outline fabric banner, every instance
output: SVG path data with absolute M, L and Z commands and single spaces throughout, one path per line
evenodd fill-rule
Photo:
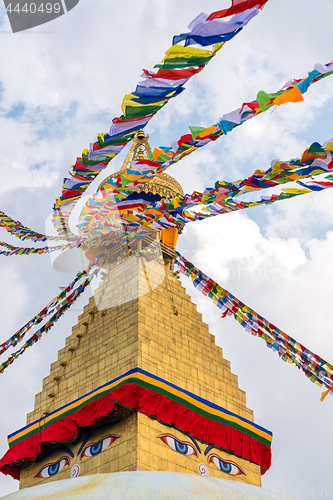
M 84 150 L 81 157 L 77 158 L 75 165 L 71 167 L 70 178 L 64 178 L 62 194 L 55 202 L 54 209 L 54 223 L 60 237 L 74 236 L 69 227 L 68 218 L 75 204 L 98 174 L 104 170 L 108 164 L 128 143 L 134 136 L 138 130 L 145 127 L 153 116 L 173 98 L 180 94 L 183 90 L 186 82 L 205 67 L 226 42 L 238 34 L 259 11 L 264 5 L 263 0 L 258 0 L 260 6 L 249 6 L 248 2 L 238 5 L 235 11 L 235 15 L 228 21 L 210 19 L 209 15 L 203 14 L 205 19 L 204 28 L 200 28 L 196 19 L 190 25 L 192 32 L 188 35 L 180 35 L 174 38 L 172 46 L 167 52 L 161 63 L 156 65 L 157 72 L 144 70 L 143 79 L 137 86 L 135 91 L 124 97 L 122 105 L 122 116 L 112 119 L 112 124 L 108 133 L 98 134 L 98 140 L 90 145 L 89 149 Z M 177 44 L 185 36 L 186 40 L 185 47 Z M 213 46 L 212 51 L 201 48 L 209 46 Z M 186 47 L 194 43 L 200 47 Z
M 62 241 L 58 236 L 49 236 L 36 232 L 31 229 L 26 227 L 20 222 L 13 219 L 6 214 L 0 210 L 0 227 L 4 227 L 6 231 L 15 236 L 23 240 L 29 239 L 35 242 L 56 241 Z M 76 238 L 78 241 L 79 239 L 77 236 Z
M 308 349 L 300 343 L 282 331 L 277 327 L 261 316 L 197 268 L 190 262 L 177 252 L 178 256 L 176 263 L 179 267 L 181 273 L 191 278 L 194 286 L 204 295 L 209 297 L 217 307 L 221 310 L 223 318 L 232 315 L 243 327 L 247 332 L 264 340 L 268 348 L 278 353 L 279 357 L 284 361 L 294 364 L 303 371 L 306 376 L 314 383 L 321 387 L 324 386 L 328 389 L 323 395 L 321 401 L 328 393 L 333 395 L 333 365 Z
M 266 4 L 268 0 L 232 0 L 232 7 L 223 10 L 217 11 L 210 15 L 207 19 L 208 20 L 223 18 L 227 16 L 233 15 L 243 11 L 243 10 L 252 8 L 258 5 L 261 9 Z
M 8 250 L 0 250 L 0 255 L 6 256 L 21 255 L 38 255 L 50 253 L 56 251 L 61 251 L 74 248 L 81 245 L 77 245 L 77 242 L 73 242 L 68 244 L 66 244 L 59 246 L 50 247 L 36 248 L 26 247 L 26 248 L 14 246 L 5 242 L 0 242 L 0 247 L 4 247 Z
M 35 316 L 19 330 L 6 341 L 0 344 L 0 355 L 4 353 L 9 347 L 14 346 L 23 339 L 25 335 L 33 326 L 38 324 L 42 321 L 48 316 L 59 310 L 63 305 L 67 304 L 72 297 L 71 295 L 68 295 L 71 291 L 77 282 L 89 273 L 93 264 L 88 266 L 88 268 L 79 272 L 73 281 L 66 287 L 52 300 Z
M 48 314 L 52 314 L 54 310 L 56 311 L 46 323 L 27 340 L 19 350 L 11 354 L 7 360 L 0 364 L 0 374 L 20 356 L 30 347 L 37 343 L 41 338 L 43 334 L 48 332 L 60 318 L 71 306 L 79 297 L 85 290 L 85 289 L 90 283 L 94 275 L 91 275 L 71 294 L 65 298 L 62 302 L 60 308 L 57 307 Z M 23 338 L 25 334 L 30 328 L 28 328 L 18 335 L 17 338 Z M 34 322 L 37 324 L 38 322 Z
M 9 449 L 0 461 L 0 471 L 17 479 L 20 477 L 20 466 L 38 458 L 47 444 L 72 442 L 77 436 L 79 428 L 94 425 L 98 419 L 116 412 L 119 405 L 145 414 L 150 417 L 157 418 L 162 422 L 175 427 L 201 441 L 229 452 L 259 465 L 263 475 L 271 466 L 271 451 L 272 433 L 264 428 L 250 421 L 174 385 L 139 368 L 135 368 L 77 400 L 51 413 L 39 420 L 8 436 Z
M 104 264 L 103 254 L 97 256 L 95 260 L 83 271 L 78 273 L 75 279 L 54 299 L 41 311 L 17 332 L 5 342 L 0 345 L 0 354 L 2 354 L 11 346 L 16 346 L 24 337 L 31 328 L 43 321 L 46 317 L 51 316 L 51 318 L 28 339 L 19 350 L 11 354 L 7 360 L 0 364 L 0 374 L 30 347 L 38 342 L 44 334 L 48 332 L 60 318 L 74 303 L 81 295 L 94 277 L 98 274 L 101 268 Z M 84 282 L 73 291 L 75 284 L 85 276 L 87 277 Z M 103 262 L 99 263 L 102 256 Z M 95 266 L 94 271 L 90 270 Z
M 326 177 L 324 182 L 303 184 L 301 180 L 332 171 L 333 167 L 331 140 L 322 146 L 318 143 L 314 143 L 304 151 L 300 158 L 286 161 L 273 160 L 269 169 L 265 171 L 257 169 L 250 177 L 235 182 L 217 181 L 214 188 L 206 188 L 203 193 L 194 192 L 190 195 L 183 196 L 179 194 L 169 198 L 165 198 L 147 203 L 125 204 L 132 188 L 129 181 L 134 179 L 135 190 L 142 183 L 151 179 L 152 167 L 154 174 L 159 168 L 163 169 L 166 163 L 162 160 L 161 167 L 154 168 L 158 164 L 158 160 L 150 159 L 132 163 L 126 174 L 127 182 L 120 178 L 108 182 L 103 190 L 90 198 L 82 210 L 79 228 L 82 238 L 88 238 L 92 231 L 96 236 L 109 235 L 115 243 L 122 236 L 120 230 L 137 233 L 135 237 L 139 237 L 148 232 L 154 232 L 171 227 L 178 227 L 186 223 L 229 212 L 275 202 L 315 191 L 329 188 L 333 186 L 331 176 Z M 263 197 L 259 200 L 250 202 L 236 201 L 236 197 L 260 190 L 277 186 L 281 186 L 281 193 Z M 289 190 L 282 186 L 291 182 L 296 182 L 303 187 Z M 202 134 L 198 128 L 195 132 L 193 128 L 193 134 Z M 167 151 L 163 150 L 163 155 L 169 155 Z M 162 153 L 156 153 L 161 157 Z

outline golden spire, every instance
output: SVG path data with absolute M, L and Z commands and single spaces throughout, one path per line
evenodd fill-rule
M 167 174 L 161 173 L 154 177 L 153 180 L 147 183 L 141 188 L 139 192 L 151 193 L 160 195 L 162 197 L 170 197 L 179 194 L 183 195 L 184 193 L 181 186 L 174 178 Z M 120 170 L 120 171 L 114 173 L 109 176 L 100 184 L 99 189 L 105 185 L 111 178 L 117 177 L 119 173 L 125 171 L 130 161 L 136 161 L 141 160 L 151 153 L 151 149 L 148 141 L 149 135 L 145 135 L 144 131 L 141 128 L 133 139 L 132 145 Z
M 134 156 L 133 154 L 133 159 L 134 161 L 138 161 L 144 159 L 145 159 L 145 155 L 142 147 L 141 145 L 140 147 L 137 154 Z

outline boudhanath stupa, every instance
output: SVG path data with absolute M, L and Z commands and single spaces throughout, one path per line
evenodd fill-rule
M 181 498 L 201 498 L 213 491 L 217 498 L 263 499 L 267 497 L 267 491 L 261 489 L 261 475 L 270 468 L 272 433 L 254 421 L 252 411 L 246 405 L 245 392 L 239 388 L 237 376 L 231 372 L 229 362 L 223 356 L 201 315 L 180 283 L 178 273 L 174 271 L 175 250 L 179 232 L 167 229 L 154 238 L 146 237 L 139 242 L 141 253 L 136 252 L 128 245 L 109 246 L 106 253 L 105 273 L 99 286 L 90 300 L 50 369 L 50 375 L 44 379 L 42 391 L 35 396 L 35 408 L 27 417 L 27 425 L 8 436 L 9 450 L 1 461 L 1 471 L 20 480 L 20 491 L 4 497 L 9 500 L 26 499 L 56 499 Z M 144 198 L 170 195 L 181 190 L 181 186 L 170 176 L 162 174 L 146 185 L 140 196 Z M 147 145 L 145 136 L 141 130 L 136 136 L 129 154 L 136 158 L 142 156 Z M 270 492 L 270 498 L 280 497 Z

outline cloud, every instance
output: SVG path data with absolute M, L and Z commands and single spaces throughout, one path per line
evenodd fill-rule
M 22 279 L 19 270 L 13 261 L 10 261 L 1 271 L 0 303 L 3 311 L 10 311 L 15 303 L 16 315 L 21 316 L 21 311 L 27 304 L 29 300 L 27 292 L 27 288 L 23 282 L 22 284 Z M 6 340 L 4 337 L 8 332 L 12 331 L 15 326 L 15 321 L 11 315 L 2 314 L 1 325 L 1 338 L 0 343 Z
M 31 187 L 38 188 L 45 187 L 49 187 L 58 176 L 54 172 L 50 172 L 46 167 L 45 169 L 39 168 L 35 170 L 29 170 L 29 168 L 18 163 L 14 160 L 3 155 L 0 155 L 0 169 L 2 173 L 3 181 L 0 186 L 0 196 L 9 191 L 24 187 L 26 188 Z
M 1 198 L 1 209 L 41 232 L 55 197 L 61 193 L 61 179 L 82 151 L 101 132 L 107 132 L 113 117 L 120 115 L 123 95 L 135 89 L 143 68 L 152 69 L 170 45 L 173 34 L 184 32 L 189 22 L 204 9 L 208 13 L 228 6 L 228 1 L 212 0 L 206 6 L 197 0 L 142 0 L 139 7 L 133 2 L 90 1 L 80 3 L 67 15 L 25 34 L 0 33 L 4 42 L 0 47 Z M 280 327 L 325 357 L 333 359 L 331 343 L 331 273 L 329 264 L 332 253 L 331 217 L 332 211 L 330 191 L 307 197 L 229 215 L 187 226 L 179 242 L 179 249 L 204 271 Z M 222 115 L 255 98 L 260 89 L 273 93 L 291 77 L 302 78 L 317 62 L 326 63 L 331 59 L 333 3 L 328 0 L 317 2 L 315 8 L 310 0 L 282 0 L 268 2 L 262 12 L 232 41 L 228 43 L 197 78 L 189 83 L 184 93 L 169 103 L 147 127 L 152 146 L 166 145 L 188 131 L 187 125 L 211 125 Z M 319 404 L 320 389 L 312 384 L 295 368 L 283 363 L 258 339 L 251 338 L 232 318 L 221 321 L 217 309 L 188 284 L 188 289 L 239 377 L 240 386 L 247 391 L 248 405 L 255 410 L 255 419 L 275 432 L 273 469 L 264 477 L 264 485 L 276 488 L 289 485 L 294 489 L 303 485 L 328 486 L 330 481 L 331 415 L 331 399 Z M 330 78 L 314 85 L 305 96 L 305 103 L 287 105 L 252 120 L 212 145 L 183 160 L 169 170 L 189 193 L 211 185 L 217 179 L 234 180 L 248 176 L 257 168 L 268 168 L 273 158 L 288 159 L 299 156 L 313 140 L 324 141 L 331 136 L 329 107 L 333 94 Z M 6 451 L 5 435 L 24 425 L 26 413 L 32 410 L 34 397 L 71 328 L 88 297 L 84 296 L 51 333 L 10 367 L 1 378 L 1 397 L 7 406 L 1 417 L 1 448 Z M 53 272 L 49 258 L 20 257 L 0 261 L 3 335 L 12 334 L 48 302 L 71 277 Z M 18 489 L 17 482 L 1 476 L 0 491 L 5 494 Z M 111 163 L 109 172 L 120 167 L 120 159 Z M 0 31 L 10 30 L 6 20 Z
M 330 230 L 322 239 L 313 238 L 303 245 L 297 238 L 265 237 L 256 223 L 250 220 L 243 214 L 234 213 L 230 216 L 207 220 L 202 224 L 194 224 L 186 228 L 181 245 L 180 251 L 203 271 L 256 311 L 295 339 L 327 360 L 333 362 L 333 348 L 331 340 L 332 308 L 332 272 L 329 265 L 333 242 L 333 234 Z M 324 458 L 331 446 L 331 440 L 325 431 L 331 419 L 331 397 L 324 404 L 319 402 L 321 390 L 311 384 L 301 371 L 279 359 L 277 355 L 268 349 L 263 341 L 250 335 L 232 318 L 220 319 L 219 311 L 210 301 L 195 290 L 189 279 L 183 278 L 182 282 L 203 315 L 203 320 L 209 324 L 211 333 L 215 334 L 217 344 L 223 348 L 224 357 L 230 360 L 232 372 L 239 376 L 239 385 L 247 394 L 247 406 L 255 410 L 255 421 L 273 431 L 273 467 L 263 478 L 263 486 L 277 491 L 284 487 L 283 493 L 295 498 L 297 486 L 309 490 L 314 485 L 316 489 L 330 472 Z M 309 454 L 321 453 L 321 461 L 312 461 L 311 470 L 308 469 Z M 318 428 L 315 424 L 319 418 L 322 424 Z M 324 486 L 332 486 L 329 479 Z

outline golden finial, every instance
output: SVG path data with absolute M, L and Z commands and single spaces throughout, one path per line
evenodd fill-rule
M 145 155 L 142 147 L 141 145 L 137 153 L 133 158 L 134 161 L 137 161 L 145 159 Z
M 178 194 L 184 194 L 181 186 L 174 178 L 167 174 L 162 173 L 155 176 L 153 180 L 145 184 L 139 191 L 142 192 L 157 194 L 163 197 L 169 197 Z M 130 161 L 138 161 L 143 159 L 152 152 L 148 141 L 149 135 L 145 135 L 144 131 L 141 128 L 133 139 L 133 143 L 120 170 L 120 172 L 125 171 Z M 100 184 L 99 189 L 105 185 L 111 178 L 117 177 L 119 172 L 115 172 L 109 176 Z

